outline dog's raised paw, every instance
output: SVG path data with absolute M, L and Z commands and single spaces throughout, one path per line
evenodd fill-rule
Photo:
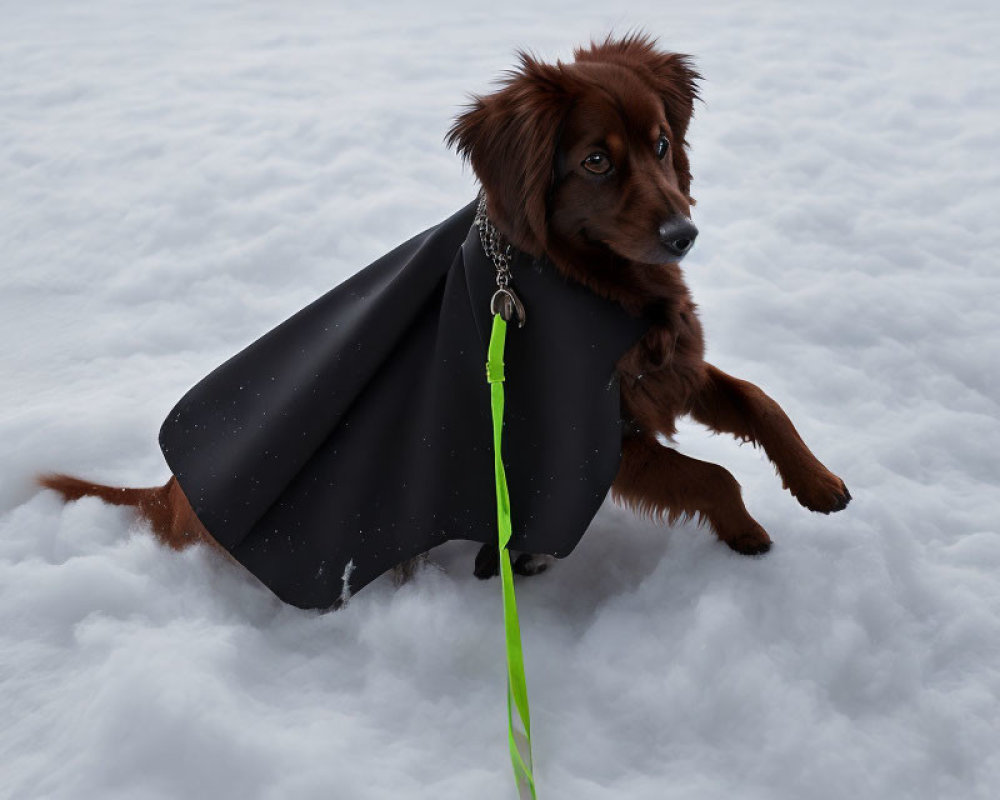
M 810 486 L 794 493 L 801 505 L 812 511 L 825 514 L 834 513 L 845 509 L 851 501 L 852 497 L 843 480 L 832 473 L 828 472 L 811 482 Z
M 845 509 L 852 499 L 850 492 L 844 483 L 841 480 L 842 492 L 839 496 L 837 504 L 831 509 L 831 512 L 836 512 Z

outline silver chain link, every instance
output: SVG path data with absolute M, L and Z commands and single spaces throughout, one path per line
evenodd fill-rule
M 497 285 L 503 287 L 508 286 L 512 278 L 510 269 L 513 248 L 491 221 L 487 213 L 486 193 L 481 191 L 475 218 L 475 224 L 479 232 L 481 243 L 485 252 L 493 264 L 497 272 L 496 279 Z

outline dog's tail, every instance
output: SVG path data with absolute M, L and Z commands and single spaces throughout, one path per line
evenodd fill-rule
M 142 516 L 148 520 L 155 531 L 161 533 L 168 531 L 171 525 L 171 514 L 169 499 L 170 482 L 161 487 L 139 488 L 119 488 L 96 483 L 57 473 L 50 473 L 37 476 L 36 481 L 40 486 L 51 489 L 59 493 L 66 502 L 77 500 L 85 496 L 95 496 L 110 504 L 135 507 Z

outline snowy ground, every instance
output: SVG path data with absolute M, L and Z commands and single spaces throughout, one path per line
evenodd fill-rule
M 324 616 L 288 608 L 202 550 L 178 555 L 159 548 L 127 512 L 89 500 L 65 507 L 30 485 L 33 472 L 55 467 L 119 484 L 149 485 L 167 477 L 154 439 L 161 419 L 188 386 L 246 343 L 387 249 L 470 200 L 475 186 L 441 139 L 467 91 L 484 91 L 522 45 L 555 59 L 591 36 L 642 25 L 673 49 L 694 54 L 706 80 L 691 135 L 700 240 L 685 269 L 702 310 L 713 362 L 763 385 L 784 405 L 815 452 L 846 479 L 856 500 L 845 513 L 826 518 L 800 510 L 756 452 L 686 426 L 681 448 L 728 465 L 742 482 L 749 508 L 778 542 L 766 559 L 739 558 L 691 524 L 664 531 L 606 506 L 576 553 L 549 575 L 519 584 L 540 789 L 543 800 L 607 798 L 991 798 L 1000 795 L 1000 426 L 1000 286 L 997 270 L 1000 193 L 1000 16 L 990 3 L 750 3 L 634 2 L 622 13 L 594 0 L 524 4 L 378 3 L 378 10 L 347 10 L 348 3 L 8 3 L 0 11 L 0 798 L 86 798 L 512 798 L 505 735 L 499 586 L 471 578 L 472 546 L 453 544 L 409 587 L 373 584 L 343 612 Z

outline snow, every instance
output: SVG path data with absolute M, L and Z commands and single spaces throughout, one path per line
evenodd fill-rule
M 1000 17 L 988 2 L 669 3 L 635 0 L 625 13 L 593 0 L 522 4 L 382 3 L 365 10 L 334 2 L 4 3 L 0 58 L 0 767 L 0 798 L 512 798 L 514 789 L 506 749 L 500 587 L 471 577 L 474 545 L 451 543 L 405 588 L 380 580 L 332 615 L 287 608 L 212 553 L 161 549 L 129 512 L 88 499 L 66 506 L 30 483 L 35 472 L 54 468 L 125 486 L 161 484 L 167 474 L 155 442 L 158 424 L 187 387 L 241 347 L 372 259 L 471 200 L 475 182 L 441 140 L 468 91 L 486 91 L 521 46 L 553 59 L 607 30 L 644 26 L 669 48 L 694 54 L 706 79 L 691 134 L 699 244 L 684 265 L 707 330 L 710 358 L 726 370 L 759 383 L 782 403 L 809 444 L 850 486 L 855 502 L 838 516 L 812 515 L 795 505 L 758 452 L 686 424 L 678 437 L 683 451 L 727 465 L 741 481 L 749 508 L 777 542 L 764 559 L 739 558 L 691 523 L 665 530 L 606 505 L 573 557 L 518 585 L 541 798 L 994 798 L 1000 791 L 1000 425 L 1000 328 L 998 128 Z

